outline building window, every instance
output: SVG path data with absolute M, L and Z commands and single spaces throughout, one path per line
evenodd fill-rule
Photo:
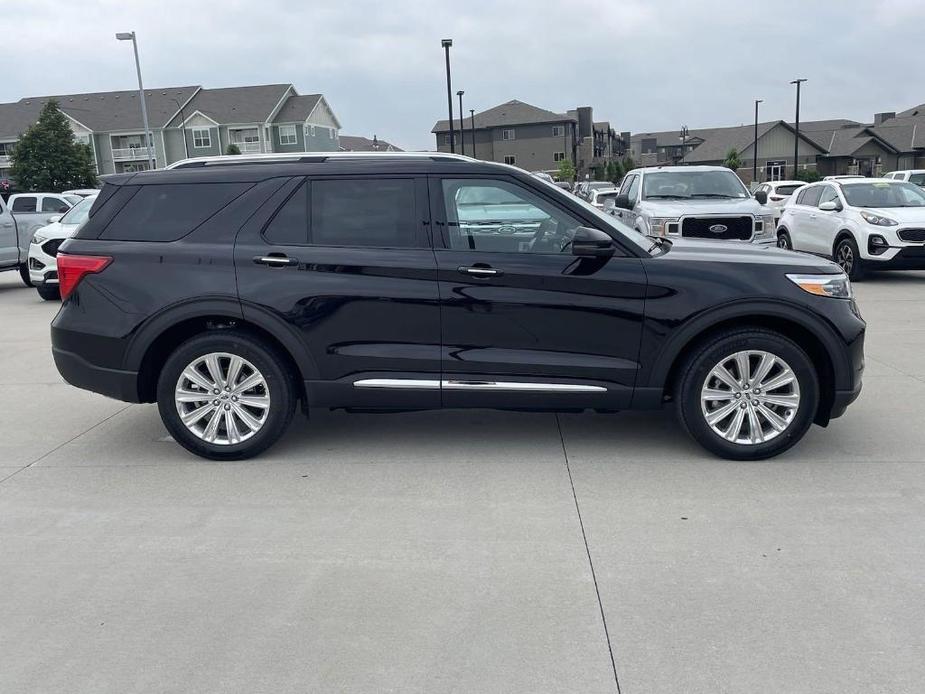
M 515 165 L 515 156 L 511 155 L 506 155 L 508 156 L 504 156 L 504 163 L 510 165 Z
M 563 161 L 567 158 L 566 157 L 564 152 L 555 152 L 554 155 L 554 160 L 555 162 L 559 162 Z
M 279 141 L 281 145 L 297 145 L 297 134 L 295 125 L 281 125 L 279 128 Z
M 502 129 L 502 140 L 515 140 L 515 129 Z
M 209 128 L 194 128 L 192 131 L 193 142 L 194 148 L 210 148 L 212 144 L 211 141 L 211 134 Z
M 552 137 L 560 137 L 564 135 L 564 126 L 558 125 L 554 125 L 556 126 L 552 126 Z
M 314 137 L 315 135 L 315 127 L 314 125 L 310 125 L 309 128 L 309 132 L 310 136 Z

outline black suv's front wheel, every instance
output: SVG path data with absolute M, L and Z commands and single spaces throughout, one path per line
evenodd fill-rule
M 290 423 L 296 401 L 292 379 L 279 355 L 257 338 L 245 332 L 228 329 L 202 334 L 182 343 L 167 359 L 158 382 L 158 407 L 165 426 L 176 441 L 196 455 L 215 460 L 245 459 L 257 455 L 277 441 Z
M 811 360 L 797 344 L 779 333 L 755 328 L 727 331 L 716 335 L 692 354 L 684 365 L 678 393 L 678 409 L 682 424 L 692 437 L 711 452 L 728 459 L 753 460 L 769 458 L 787 450 L 801 439 L 812 424 L 819 400 L 818 378 Z

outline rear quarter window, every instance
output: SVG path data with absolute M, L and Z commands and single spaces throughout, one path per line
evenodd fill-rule
M 183 238 L 238 197 L 254 184 L 248 183 L 190 183 L 140 186 L 125 186 L 127 190 L 135 187 L 134 193 L 114 216 L 99 238 L 111 240 L 168 242 Z

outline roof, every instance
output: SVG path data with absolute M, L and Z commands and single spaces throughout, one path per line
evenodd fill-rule
M 184 106 L 184 116 L 188 118 L 196 111 L 221 124 L 263 123 L 267 120 L 288 90 L 292 88 L 291 84 L 264 85 L 209 89 L 201 89 L 195 96 L 190 103 Z M 171 122 L 172 127 L 178 124 L 179 116 Z
M 924 117 L 925 117 L 925 103 L 912 107 L 902 112 L 896 114 L 895 118 Z
M 137 90 L 47 96 L 26 97 L 15 103 L 0 104 L 0 136 L 18 136 L 36 122 L 44 104 L 53 99 L 57 101 L 61 111 L 82 125 L 95 131 L 143 130 L 143 122 Z M 178 109 L 175 100 L 182 104 L 200 88 L 196 86 L 145 89 L 145 99 L 151 128 L 161 128 Z
M 374 135 L 373 139 L 360 136 L 356 136 L 340 135 L 339 140 L 341 150 L 356 152 L 366 152 L 385 151 L 402 152 L 403 150 L 392 144 L 384 140 L 379 139 Z
M 741 153 L 745 148 L 753 144 L 755 137 L 754 125 L 745 125 L 733 127 L 706 129 L 697 131 L 697 135 L 703 139 L 703 143 L 685 156 L 684 161 L 692 163 L 724 160 L 731 149 L 735 148 Z M 783 121 L 772 121 L 758 124 L 758 138 L 762 137 L 771 130 L 781 125 L 787 126 Z
M 478 129 L 529 124 L 567 121 L 574 122 L 575 118 L 567 114 L 553 112 L 516 100 L 511 100 L 482 112 L 474 114 L 474 127 Z M 448 120 L 440 120 L 433 127 L 431 133 L 449 132 Z M 465 125 L 470 126 L 470 118 L 465 116 Z
M 310 95 L 303 95 L 293 96 L 289 97 L 274 119 L 275 123 L 288 122 L 305 122 L 320 100 L 323 98 L 321 94 L 312 94 Z

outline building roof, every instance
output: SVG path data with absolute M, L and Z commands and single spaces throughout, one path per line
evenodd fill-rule
M 896 118 L 923 117 L 925 117 L 925 103 L 912 107 L 902 112 L 896 114 Z
M 474 115 L 474 127 L 478 129 L 552 122 L 575 121 L 576 119 L 568 114 L 556 113 L 534 106 L 518 100 L 512 100 Z M 432 133 L 449 132 L 448 120 L 440 120 L 432 128 Z M 464 119 L 467 128 L 471 122 L 467 115 Z
M 188 118 L 197 111 L 218 123 L 227 124 L 262 123 L 268 119 L 285 94 L 292 88 L 291 84 L 264 85 L 209 89 L 201 89 L 188 105 L 183 106 L 184 116 Z M 179 117 L 170 123 L 173 127 L 178 124 Z
M 376 135 L 371 139 L 360 136 L 356 136 L 340 135 L 339 140 L 341 150 L 357 152 L 387 151 L 400 152 L 405 151 L 384 140 L 378 139 Z
M 703 143 L 698 146 L 684 157 L 684 162 L 693 163 L 724 160 L 731 149 L 736 148 L 740 153 L 754 142 L 755 136 L 754 124 L 740 126 L 699 130 L 695 132 L 697 136 L 703 139 Z M 762 137 L 772 129 L 782 124 L 782 121 L 773 121 L 758 124 L 758 138 Z
M 298 95 L 289 97 L 274 119 L 275 123 L 296 122 L 300 123 L 306 121 L 308 117 L 322 98 L 322 94 L 313 94 L 309 95 Z
M 95 131 L 143 130 L 143 123 L 137 90 L 32 97 L 26 97 L 15 103 L 0 104 L 0 137 L 16 137 L 37 121 L 42 107 L 51 99 L 57 100 L 60 110 L 82 125 Z M 161 128 L 177 111 L 176 101 L 183 105 L 200 87 L 195 86 L 145 89 L 145 98 L 150 127 Z

